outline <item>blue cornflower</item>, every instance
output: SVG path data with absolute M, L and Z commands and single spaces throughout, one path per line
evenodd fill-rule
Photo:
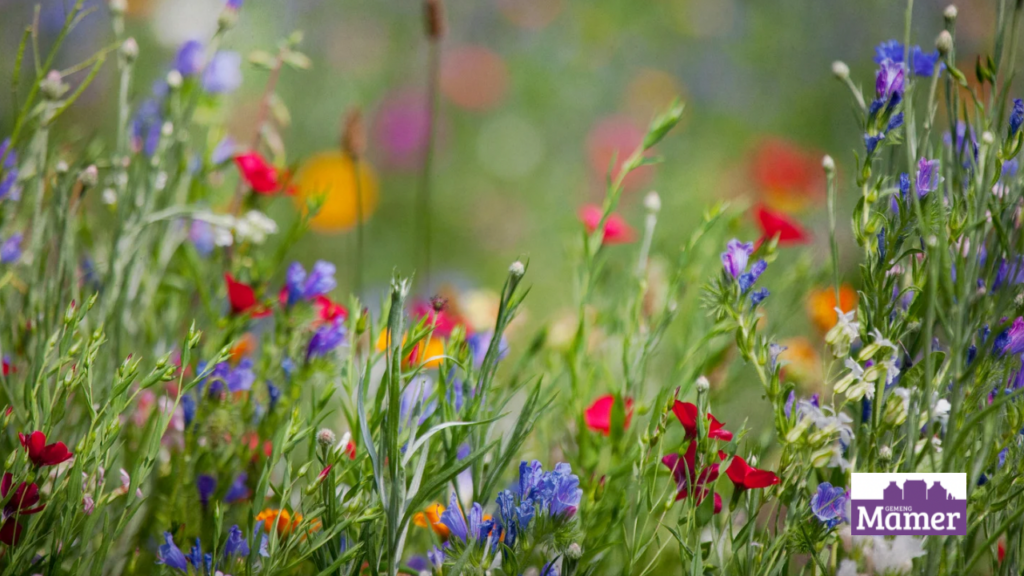
M 894 39 L 879 44 L 875 49 L 876 54 L 874 58 L 874 62 L 880 64 L 885 61 L 888 60 L 898 63 L 902 63 L 904 54 L 904 49 L 902 44 L 898 41 Z
M 306 356 L 307 361 L 314 357 L 322 356 L 333 350 L 339 346 L 345 341 L 346 333 L 346 328 L 339 320 L 330 325 L 323 326 L 316 331 L 308 344 Z
M 310 300 L 328 293 L 336 287 L 335 273 L 337 268 L 332 264 L 322 260 L 316 262 L 308 276 L 302 265 L 294 261 L 289 267 L 286 274 L 287 298 L 288 305 L 292 305 L 300 300 Z
M 213 475 L 203 474 L 197 477 L 196 484 L 201 504 L 204 508 L 208 505 L 209 501 L 216 489 L 217 485 L 217 480 Z
M 15 263 L 20 259 L 22 254 L 21 247 L 23 236 L 21 233 L 15 233 L 0 245 L 0 263 L 7 264 Z
M 169 532 L 164 532 L 165 544 L 159 546 L 158 553 L 158 563 L 187 573 L 188 565 L 186 557 L 174 543 L 172 534 Z
M 237 475 L 232 483 L 229 487 L 224 497 L 224 502 L 231 503 L 241 501 L 247 498 L 249 494 L 249 490 L 246 483 L 248 477 L 247 473 L 243 472 Z
M 910 53 L 911 63 L 911 68 L 915 76 L 924 77 L 933 77 L 936 65 L 939 61 L 940 54 L 937 50 L 927 53 L 922 50 L 919 46 L 913 46 Z M 939 64 L 939 70 L 944 68 L 944 64 Z
M 212 94 L 224 94 L 232 92 L 242 84 L 241 55 L 233 51 L 221 51 L 214 55 L 203 73 L 202 84 L 205 91 Z
M 229 529 L 229 534 L 225 545 L 224 552 L 225 556 L 237 555 L 243 557 L 248 556 L 250 552 L 247 540 L 242 536 L 242 532 L 236 524 Z
M 1013 99 L 1013 106 L 1009 121 L 1010 133 L 1011 137 L 1015 136 L 1024 122 L 1024 100 L 1020 99 Z
M 198 253 L 203 257 L 207 257 L 214 251 L 216 244 L 215 233 L 213 227 L 210 223 L 203 220 L 194 219 L 189 228 L 189 238 Z
M 812 497 L 810 503 L 812 511 L 817 518 L 826 524 L 830 529 L 844 521 L 848 521 L 846 507 L 849 501 L 849 493 L 842 487 L 833 487 L 829 482 L 824 482 L 818 485 L 817 491 Z
M 174 69 L 178 71 L 183 77 L 189 77 L 197 75 L 203 70 L 205 57 L 205 49 L 202 43 L 196 40 L 189 40 L 180 47 L 175 58 Z

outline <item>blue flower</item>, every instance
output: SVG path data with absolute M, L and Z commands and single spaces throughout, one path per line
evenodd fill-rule
M 996 340 L 997 350 L 1004 354 L 1007 353 L 1018 355 L 1024 352 L 1024 318 L 1019 317 L 1014 320 L 1012 327 L 999 336 Z
M 239 53 L 231 51 L 222 51 L 215 54 L 203 73 L 202 84 L 205 91 L 212 94 L 223 94 L 233 92 L 242 84 L 241 57 Z
M 885 139 L 885 133 L 874 135 L 865 134 L 864 138 L 866 150 L 868 154 L 872 154 L 877 147 L 879 143 Z
M 443 566 L 445 558 L 445 554 L 444 550 L 434 545 L 427 553 L 427 557 L 435 569 L 441 568 Z
M 208 504 L 211 497 L 215 491 L 217 486 L 217 480 L 213 475 L 203 474 L 197 477 L 196 484 L 202 506 L 205 508 Z
M 281 362 L 281 367 L 284 374 L 286 378 L 290 380 L 294 372 L 296 367 L 294 362 L 291 358 L 285 357 Z
M 846 507 L 849 500 L 849 493 L 842 487 L 833 487 L 829 482 L 824 482 L 818 485 L 817 491 L 812 497 L 810 503 L 812 511 L 817 518 L 826 524 L 830 529 L 844 521 L 848 521 Z
M 764 260 L 760 260 L 751 266 L 749 271 L 740 275 L 738 279 L 739 285 L 742 293 L 745 293 L 750 290 L 767 267 L 767 262 Z
M 185 427 L 188 428 L 194 420 L 197 408 L 196 402 L 194 398 L 191 394 L 184 394 L 181 398 L 181 403 Z
M 237 555 L 243 557 L 248 556 L 250 551 L 247 540 L 242 536 L 242 532 L 236 524 L 229 529 L 229 534 L 225 545 L 224 552 L 225 556 Z
M 14 200 L 18 200 L 20 196 L 20 192 L 16 186 L 18 174 L 17 165 L 18 160 L 16 151 L 10 145 L 10 139 L 8 138 L 0 142 L 0 160 L 2 160 L 0 167 L 0 200 L 9 196 Z
M 6 138 L 2 141 L 0 141 L 0 159 L 2 159 L 2 163 L 0 163 L 0 167 L 2 167 L 2 171 L 8 171 L 14 169 L 17 164 L 17 153 L 11 146 L 11 142 L 10 138 Z
M 555 561 L 550 561 L 543 566 L 540 573 L 540 576 L 560 576 L 558 571 L 555 565 Z
M 280 388 L 279 388 L 272 383 L 268 381 L 267 384 L 269 402 L 269 406 L 268 410 L 271 412 L 273 411 L 280 398 L 282 393 Z
M 401 426 L 407 426 L 412 423 L 413 418 L 418 414 L 417 425 L 421 425 L 435 412 L 437 405 L 437 400 L 428 402 L 434 392 L 434 381 L 425 375 L 412 379 L 401 394 L 399 422 Z
M 929 160 L 925 158 L 921 158 L 918 164 L 916 183 L 919 197 L 923 198 L 930 192 L 935 191 L 943 180 L 939 170 L 939 160 Z
M 21 247 L 23 236 L 21 233 L 15 233 L 0 245 L 0 263 L 9 264 L 16 262 L 20 259 L 22 254 Z
M 482 365 L 486 354 L 493 338 L 493 331 L 481 333 L 475 333 L 467 337 L 466 341 L 472 358 L 474 367 L 479 369 Z M 498 347 L 498 361 L 504 359 L 509 354 L 509 345 L 504 335 L 499 342 Z
M 939 52 L 935 50 L 929 53 L 925 53 L 919 46 L 913 46 L 910 53 L 911 63 L 911 68 L 915 76 L 924 77 L 932 77 L 939 59 Z M 939 64 L 940 71 L 944 68 L 944 64 Z
M 579 487 L 579 478 L 571 473 L 571 466 L 566 463 L 558 463 L 551 475 L 554 487 L 549 505 L 550 514 L 554 516 L 571 517 L 576 512 L 582 497 L 583 491 Z
M 770 366 L 773 373 L 776 368 L 778 360 L 779 355 L 783 352 L 789 348 L 778 344 L 773 342 L 769 346 L 769 352 Z
M 292 305 L 300 300 L 310 300 L 326 294 L 337 286 L 335 278 L 336 269 L 333 264 L 322 260 L 316 262 L 308 276 L 302 265 L 294 261 L 289 267 L 286 274 L 287 298 L 288 305 Z
M 158 553 L 158 563 L 187 573 L 188 566 L 186 557 L 174 543 L 172 534 L 169 532 L 164 532 L 165 544 L 159 546 Z
M 189 238 L 200 255 L 207 258 L 213 251 L 215 247 L 215 233 L 212 225 L 205 221 L 196 219 L 192 221 L 189 231 Z
M 322 356 L 333 350 L 339 346 L 345 341 L 346 331 L 345 327 L 339 320 L 334 323 L 320 328 L 315 332 L 308 345 L 306 356 L 307 361 L 314 357 Z
M 498 507 L 498 513 L 504 532 L 504 543 L 511 548 L 515 544 L 518 533 L 518 527 L 517 508 L 515 502 L 514 496 L 510 490 L 505 490 L 500 492 L 496 500 Z
M 215 165 L 219 165 L 229 161 L 235 156 L 236 142 L 229 136 L 225 136 L 215 147 L 211 154 L 211 163 Z
M 243 4 L 243 0 L 227 0 L 226 5 L 225 5 L 227 9 L 235 10 L 239 10 Z
M 202 553 L 200 538 L 197 537 L 193 546 L 191 547 L 189 555 L 186 556 L 186 560 L 191 563 L 196 574 L 201 574 L 204 567 L 207 574 L 212 574 L 212 554 L 207 553 L 205 554 Z
M 1020 99 L 1013 99 L 1013 106 L 1009 121 L 1010 133 L 1011 137 L 1015 136 L 1024 122 L 1024 100 Z
M 251 390 L 252 385 L 255 380 L 255 375 L 253 371 L 253 363 L 251 359 L 245 358 L 229 373 L 226 380 L 228 389 L 232 393 Z
M 904 67 L 900 64 L 890 60 L 886 60 L 881 63 L 876 75 L 876 95 L 879 100 L 889 101 L 891 106 L 898 102 L 902 96 L 904 88 Z
M 885 132 L 887 133 L 894 130 L 898 128 L 903 125 L 904 119 L 904 113 L 901 111 L 891 117 L 886 127 Z
M 743 243 L 736 239 L 733 239 L 728 242 L 726 251 L 721 254 L 721 261 L 726 272 L 730 274 L 733 278 L 737 278 L 745 272 L 749 260 L 749 256 L 753 253 L 753 243 Z
M 204 67 L 205 49 L 201 42 L 194 40 L 189 40 L 180 47 L 175 58 L 174 68 L 184 77 L 189 77 L 194 76 L 200 73 Z
M 459 506 L 457 495 L 453 492 L 451 495 L 449 506 L 441 513 L 440 518 L 441 523 L 448 527 L 451 535 L 456 537 L 464 542 L 468 541 L 469 530 Z
M 228 503 L 234 503 L 246 499 L 250 493 L 246 483 L 248 475 L 244 472 L 237 475 L 232 483 L 229 487 L 227 492 L 224 497 L 224 501 Z
M 873 62 L 880 64 L 885 61 L 888 60 L 898 63 L 902 63 L 904 54 L 904 49 L 902 44 L 895 39 L 883 42 L 875 48 L 876 55 Z

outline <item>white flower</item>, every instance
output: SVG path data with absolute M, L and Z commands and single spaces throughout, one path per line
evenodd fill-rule
M 102 199 L 105 205 L 112 205 L 116 203 L 117 199 L 117 195 L 114 189 L 110 188 L 106 188 L 102 193 Z
M 887 347 L 894 351 L 894 352 L 898 350 L 897 346 L 893 342 L 886 338 L 885 338 L 877 328 L 872 329 L 872 334 L 875 338 L 874 345 L 881 347 Z
M 268 235 L 275 234 L 278 230 L 276 222 L 258 210 L 251 210 L 242 217 L 236 220 L 235 225 L 235 231 L 238 241 L 242 242 L 247 240 L 257 244 L 263 243 Z
M 856 561 L 848 559 L 844 559 L 840 564 L 838 571 L 836 572 L 836 576 L 858 576 L 857 569 L 857 565 Z
M 871 548 L 865 550 L 865 554 L 871 557 L 876 574 L 901 574 L 909 572 L 913 567 L 913 559 L 925 554 L 921 539 L 910 536 L 897 536 L 892 540 L 888 540 L 884 537 L 874 536 Z
M 944 398 L 940 398 L 937 402 L 934 403 L 931 410 L 933 418 L 941 424 L 942 428 L 945 428 L 948 422 L 949 414 L 952 405 Z

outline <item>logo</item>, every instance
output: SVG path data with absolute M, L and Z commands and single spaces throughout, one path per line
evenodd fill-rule
M 851 489 L 851 526 L 853 535 L 966 535 L 966 473 L 853 473 Z

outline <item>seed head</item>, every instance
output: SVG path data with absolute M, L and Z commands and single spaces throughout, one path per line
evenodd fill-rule
M 426 30 L 428 38 L 433 41 L 441 40 L 446 32 L 446 25 L 444 15 L 444 6 L 442 0 L 426 0 L 424 5 Z
M 324 447 L 329 448 L 333 446 L 336 440 L 336 436 L 334 432 L 327 428 L 322 428 L 317 434 L 317 441 L 320 445 Z
M 352 159 L 359 159 L 364 155 L 366 148 L 366 135 L 361 112 L 359 108 L 354 107 L 347 112 L 345 119 L 342 140 L 342 148 Z

